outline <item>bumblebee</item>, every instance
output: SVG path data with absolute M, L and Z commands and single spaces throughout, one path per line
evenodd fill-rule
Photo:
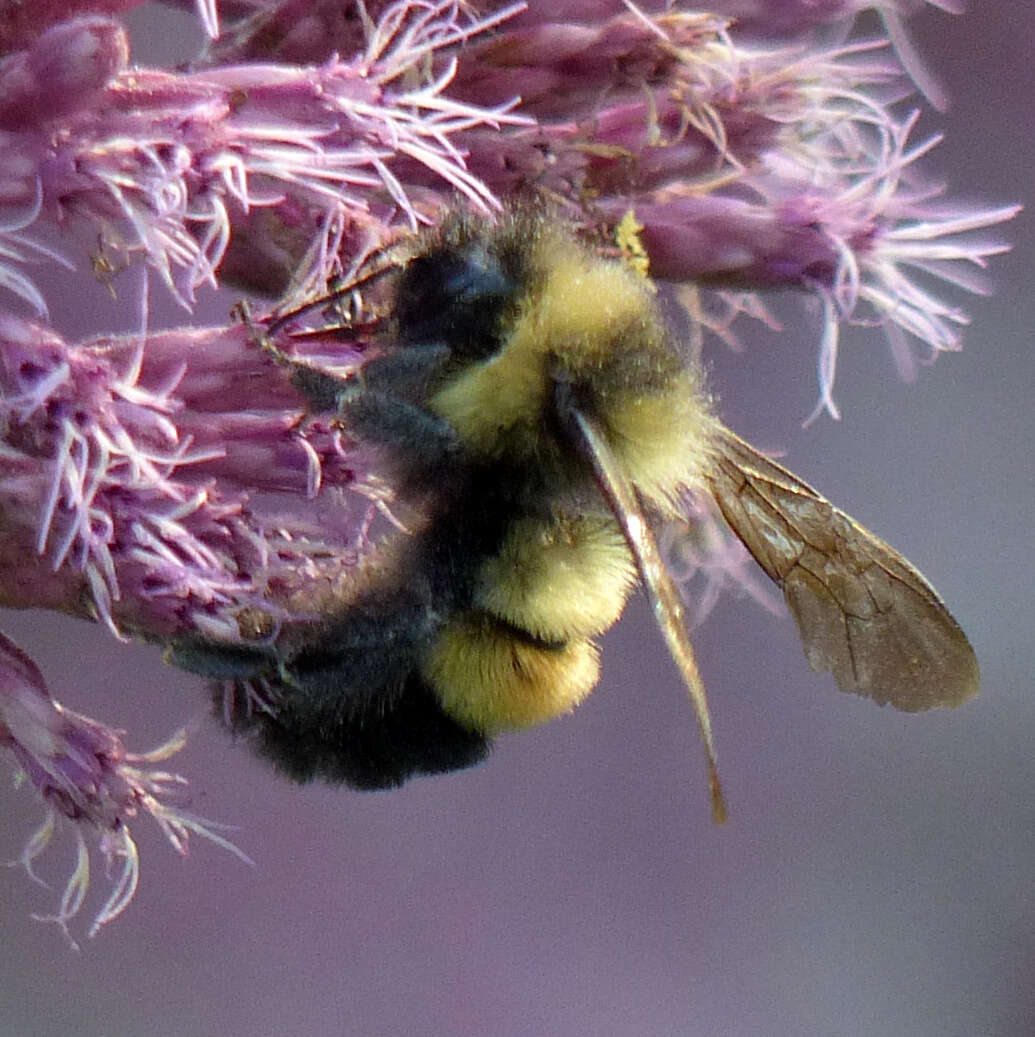
M 227 719 L 288 775 L 303 782 L 317 777 L 359 788 L 395 787 L 412 776 L 469 767 L 487 755 L 492 737 L 567 713 L 588 695 L 600 676 L 597 638 L 617 621 L 633 588 L 642 583 L 696 709 L 708 764 L 713 814 L 724 817 L 707 704 L 675 590 L 651 533 L 652 520 L 679 516 L 679 500 L 687 490 L 712 496 L 725 520 L 787 599 L 813 670 L 830 670 L 840 688 L 910 712 L 960 704 L 978 691 L 978 666 L 967 639 L 931 586 L 906 560 L 781 466 L 761 455 L 722 424 L 712 412 L 699 368 L 683 359 L 662 318 L 650 281 L 577 241 L 563 225 L 532 210 L 513 210 L 493 222 L 459 212 L 421 238 L 388 271 L 390 304 L 381 323 L 392 348 L 344 381 L 294 362 L 291 376 L 316 410 L 333 410 L 348 433 L 386 450 L 403 497 L 422 502 L 422 524 L 377 545 L 314 623 L 289 625 L 269 643 L 233 647 L 183 642 L 172 647 L 175 662 L 240 685 L 260 679 L 269 690 L 262 709 L 249 708 L 247 695 L 232 696 Z

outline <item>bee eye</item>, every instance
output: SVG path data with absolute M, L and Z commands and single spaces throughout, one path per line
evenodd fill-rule
M 481 245 L 472 245 L 462 252 L 437 250 L 414 258 L 401 274 L 397 297 L 396 316 L 400 338 L 408 344 L 445 344 L 454 355 L 471 360 L 483 359 L 496 353 L 502 344 L 502 326 L 515 306 L 518 287 L 504 272 L 496 258 Z

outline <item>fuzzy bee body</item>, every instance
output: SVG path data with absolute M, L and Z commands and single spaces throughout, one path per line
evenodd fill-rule
M 502 731 L 537 724 L 577 706 L 599 679 L 597 637 L 614 624 L 638 579 L 648 584 L 660 622 L 694 699 L 712 771 L 713 804 L 719 803 L 707 709 L 680 619 L 678 600 L 656 553 L 645 515 L 673 516 L 685 489 L 710 493 L 747 547 L 789 598 L 813 668 L 832 669 L 840 686 L 910 710 L 960 702 L 977 689 L 977 671 L 968 642 L 928 584 L 903 559 L 782 468 L 760 456 L 711 415 L 697 369 L 680 356 L 664 326 L 648 282 L 617 262 L 606 261 L 538 214 L 517 210 L 491 226 L 459 214 L 421 242 L 395 272 L 388 335 L 400 351 L 364 366 L 359 384 L 325 384 L 318 373 L 297 366 L 294 381 L 313 401 L 333 402 L 350 433 L 385 447 L 394 459 L 401 492 L 428 502 L 423 525 L 365 562 L 348 592 L 321 611 L 323 621 L 292 629 L 262 650 L 239 649 L 238 682 L 261 676 L 276 693 L 269 710 L 231 709 L 232 726 L 252 732 L 275 764 L 299 780 L 321 777 L 363 788 L 395 786 L 411 776 L 465 767 L 486 755 L 491 737 Z M 213 673 L 198 645 L 180 644 L 172 650 L 182 666 Z

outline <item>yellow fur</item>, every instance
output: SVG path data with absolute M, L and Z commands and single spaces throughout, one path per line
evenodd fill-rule
M 547 274 L 544 285 L 527 302 L 499 355 L 472 365 L 434 394 L 429 408 L 450 423 L 472 455 L 527 464 L 553 463 L 556 452 L 567 448 L 547 438 L 554 380 L 559 378 L 599 392 L 598 409 L 614 450 L 629 478 L 648 501 L 668 513 L 682 486 L 695 486 L 706 467 L 709 424 L 707 405 L 694 374 L 673 355 L 648 283 L 620 263 L 601 261 L 559 236 L 548 235 L 538 245 Z M 642 364 L 656 373 L 650 388 L 614 372 L 615 360 L 638 350 Z
M 710 461 L 709 447 L 712 424 L 693 373 L 684 370 L 674 377 L 664 392 L 651 395 L 629 395 L 618 402 L 603 416 L 612 446 L 627 476 L 644 498 L 665 514 L 679 515 L 678 496 L 682 487 L 698 488 Z
M 515 638 L 512 631 L 483 614 L 471 613 L 449 623 L 432 648 L 421 669 L 424 677 L 436 692 L 445 711 L 463 726 L 491 735 L 503 730 L 534 726 L 571 710 L 591 692 L 599 677 L 598 649 L 591 641 L 572 641 L 555 649 Z
M 476 599 L 478 606 L 545 641 L 560 641 L 598 635 L 617 621 L 637 576 L 622 533 L 610 515 L 568 515 L 549 523 L 530 518 L 517 519 L 499 554 L 482 565 Z

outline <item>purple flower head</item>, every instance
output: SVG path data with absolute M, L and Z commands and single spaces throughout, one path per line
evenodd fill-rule
M 297 373 L 359 375 L 380 349 L 360 296 L 341 301 L 354 319 L 347 341 L 320 320 L 282 323 L 276 317 L 350 279 L 405 237 L 463 206 L 489 220 L 510 200 L 542 196 L 570 223 L 605 242 L 633 220 L 652 275 L 685 301 L 696 349 L 715 335 L 732 343 L 734 318 L 746 315 L 768 322 L 765 293 L 777 288 L 820 303 L 818 412 L 838 416 L 833 391 L 839 329 L 846 323 L 880 324 L 903 376 L 941 351 L 958 349 L 966 315 L 931 284 L 984 291 L 974 273 L 1005 246 L 983 233 L 1018 210 L 949 204 L 922 174 L 923 157 L 936 141 L 913 142 L 916 114 L 900 105 L 913 79 L 933 94 L 901 31 L 902 5 L 848 1 L 730 0 L 700 12 L 615 0 L 466 5 L 457 0 L 227 2 L 197 3 L 211 44 L 188 68 L 137 67 L 116 13 L 133 3 L 0 5 L 11 17 L 0 34 L 0 578 L 0 603 L 57 610 L 100 623 L 115 637 L 149 640 L 188 666 L 193 643 L 252 648 L 314 620 L 369 551 L 379 526 L 407 527 L 406 502 L 395 499 L 390 458 L 327 414 L 312 414 Z M 136 886 L 139 864 L 128 821 L 149 813 L 181 853 L 191 831 L 230 845 L 168 798 L 184 780 L 153 767 L 182 744 L 181 735 L 152 754 L 129 754 L 113 729 L 60 707 L 33 662 L 5 639 L 0 644 L 0 740 L 45 806 L 45 821 L 21 855 L 28 871 L 60 819 L 77 832 L 77 864 L 54 919 L 65 929 L 86 895 L 90 834 L 118 876 L 91 933 L 125 908 Z M 55 263 L 120 290 L 132 269 L 163 288 L 189 313 L 205 290 L 225 285 L 265 295 L 271 312 L 207 327 L 153 328 L 145 303 L 137 333 L 118 335 L 52 327 L 37 271 Z M 685 580 L 703 577 L 698 615 L 731 583 L 767 601 L 745 568 L 746 557 L 698 502 L 686 502 L 686 525 L 668 531 L 668 555 Z M 276 709 L 276 689 L 227 673 L 225 715 Z M 893 42 L 844 36 L 864 7 L 878 8 Z M 831 24 L 844 31 L 835 45 L 821 42 Z
M 139 855 L 128 823 L 142 813 L 152 817 L 180 855 L 187 855 L 191 832 L 202 835 L 247 861 L 247 857 L 203 821 L 171 803 L 187 780 L 176 774 L 152 768 L 181 749 L 186 737 L 183 731 L 153 751 L 141 754 L 127 752 L 116 731 L 64 708 L 51 698 L 37 666 L 0 634 L 0 745 L 9 749 L 27 781 L 44 801 L 45 819 L 25 845 L 19 860 L 31 878 L 43 884 L 33 871 L 34 860 L 47 848 L 60 817 L 74 822 L 77 844 L 76 865 L 68 880 L 57 913 L 38 918 L 57 923 L 75 948 L 67 926 L 80 910 L 89 884 L 90 857 L 84 833 L 94 832 L 109 873 L 115 873 L 112 890 L 88 931 L 91 936 L 125 909 L 133 897 L 139 878 Z

